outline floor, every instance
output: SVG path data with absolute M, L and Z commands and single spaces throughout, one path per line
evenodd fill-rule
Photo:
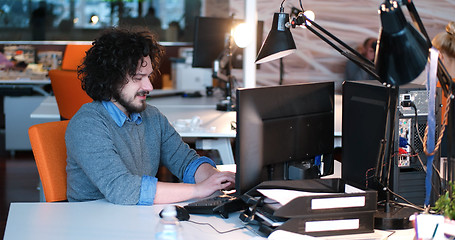
M 9 153 L 3 151 L 0 155 L 0 235 L 3 238 L 9 207 L 11 202 L 35 202 L 39 201 L 39 191 L 37 188 L 39 184 L 39 177 L 33 157 L 32 151 L 24 151 L 22 152 L 16 152 L 14 157 Z

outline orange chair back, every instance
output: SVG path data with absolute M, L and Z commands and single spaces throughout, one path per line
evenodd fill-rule
M 47 202 L 66 201 L 67 197 L 66 193 L 67 187 L 66 160 L 67 156 L 65 140 L 65 134 L 68 122 L 69 121 L 58 121 L 56 122 L 50 122 L 34 125 L 29 128 L 29 137 L 32 149 L 42 185 L 45 198 Z
M 82 62 L 82 61 L 86 54 L 86 51 L 92 47 L 92 45 L 82 45 L 68 44 L 65 49 L 64 56 L 63 54 L 62 64 L 61 68 L 64 70 L 77 70 L 77 68 Z
M 49 72 L 49 77 L 51 81 L 52 88 L 56 99 L 61 119 L 66 120 L 71 119 L 74 114 L 78 111 L 80 107 L 84 104 L 92 101 L 92 100 L 81 87 L 81 81 L 77 77 L 77 71 L 51 70 Z

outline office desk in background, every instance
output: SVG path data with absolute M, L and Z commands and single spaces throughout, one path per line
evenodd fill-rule
M 168 119 L 175 127 L 179 134 L 186 140 L 194 140 L 197 149 L 207 150 L 208 149 L 214 149 L 218 150 L 223 164 L 234 164 L 234 156 L 232 150 L 231 140 L 235 138 L 236 134 L 235 130 L 231 129 L 231 123 L 236 121 L 236 116 L 235 112 L 231 112 L 217 111 L 215 107 L 220 98 L 214 97 L 186 98 L 179 96 L 168 96 L 164 97 L 153 97 L 148 99 L 147 103 L 157 107 Z M 41 102 L 41 104 L 29 115 L 33 119 L 43 119 L 49 121 L 59 121 L 60 117 L 55 97 L 49 96 Z M 193 120 L 200 120 L 200 125 L 195 127 L 183 125 Z M 160 93 L 159 89 L 152 92 Z
M 179 96 L 168 96 L 164 97 L 152 97 L 147 100 L 148 104 L 156 106 L 168 119 L 176 128 L 182 138 L 196 138 L 196 149 L 217 149 L 224 164 L 234 164 L 234 156 L 232 150 L 231 141 L 236 135 L 236 131 L 231 129 L 231 125 L 236 121 L 236 114 L 233 110 L 232 112 L 217 111 L 216 106 L 220 98 L 215 96 L 211 97 L 187 98 Z M 59 121 L 60 117 L 55 97 L 50 96 L 45 98 L 39 106 L 29 115 L 33 119 L 41 119 L 49 121 Z M 342 112 L 342 95 L 335 95 L 334 146 L 337 147 L 341 146 Z M 200 126 L 196 128 L 186 127 L 179 127 L 178 122 L 183 122 L 192 120 L 196 116 L 200 118 L 201 122 Z M 155 90 L 151 92 L 158 94 L 169 92 L 165 90 Z
M 44 77 L 39 79 L 23 78 L 12 79 L 0 78 L 0 87 L 3 91 L 8 90 L 12 90 L 10 91 L 25 89 L 30 89 L 44 96 L 48 96 L 51 95 L 42 88 L 42 87 L 51 83 L 49 78 Z
M 28 135 L 28 128 L 33 125 L 45 122 L 39 119 L 30 119 L 29 116 L 45 97 L 51 95 L 43 89 L 43 87 L 50 84 L 50 80 L 43 75 L 30 75 L 26 73 L 15 74 L 11 72 L 0 71 L 0 90 L 3 100 L 3 112 L 5 116 L 5 144 L 4 149 L 11 152 L 10 153 L 13 157 L 16 150 L 31 150 Z

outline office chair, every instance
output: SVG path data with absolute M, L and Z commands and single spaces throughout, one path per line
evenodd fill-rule
M 67 196 L 66 194 L 67 186 L 66 160 L 67 156 L 65 141 L 65 134 L 67 125 L 69 121 L 58 121 L 54 122 L 50 122 L 34 125 L 30 127 L 28 132 L 31 145 L 37 167 L 41 181 L 46 202 L 49 202 L 67 201 Z
M 86 51 L 90 49 L 93 46 L 91 45 L 90 45 L 68 44 L 65 49 L 64 55 L 63 56 L 61 69 L 64 70 L 69 70 L 76 71 L 78 66 L 82 63 L 82 61 L 86 54 Z
M 77 77 L 77 68 L 81 63 L 91 45 L 82 45 L 69 44 L 66 47 L 62 62 L 61 70 L 49 70 L 49 76 L 54 94 L 56 99 L 60 115 L 62 120 L 69 120 L 79 109 L 82 105 L 93 100 L 81 89 L 81 82 Z
M 83 104 L 93 101 L 86 93 L 81 86 L 81 81 L 77 77 L 77 71 L 57 70 L 49 70 L 49 77 L 51 81 L 52 88 L 56 99 L 60 115 L 62 120 L 69 120 L 79 109 Z

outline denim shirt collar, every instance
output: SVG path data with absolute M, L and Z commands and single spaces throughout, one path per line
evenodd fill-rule
M 134 113 L 130 114 L 131 118 L 128 118 L 113 102 L 109 101 L 102 101 L 102 104 L 119 127 L 122 127 L 126 121 L 133 122 L 134 122 L 138 125 L 142 123 L 142 117 L 141 117 L 140 113 Z

